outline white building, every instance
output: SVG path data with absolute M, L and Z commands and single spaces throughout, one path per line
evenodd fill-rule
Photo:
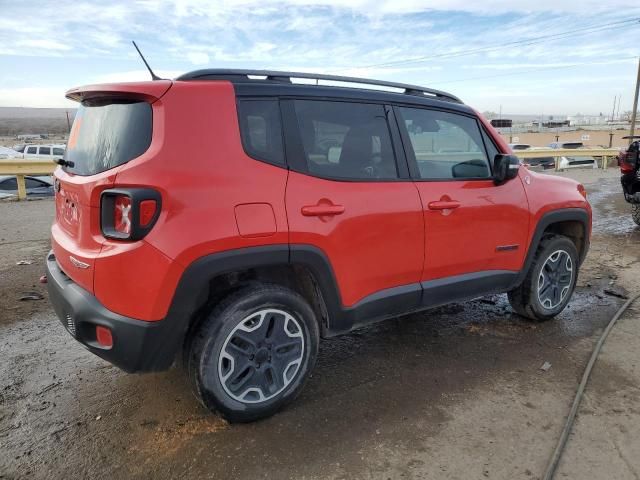
M 569 120 L 571 126 L 578 126 L 601 125 L 606 125 L 609 118 L 604 115 L 585 115 L 578 113 L 578 114 L 567 116 L 567 120 Z

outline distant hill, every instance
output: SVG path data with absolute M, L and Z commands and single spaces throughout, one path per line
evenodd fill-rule
M 69 118 L 72 123 L 76 109 L 56 108 L 34 108 L 12 107 L 0 107 L 0 135 L 5 136 L 11 136 L 23 134 L 63 134 L 68 132 L 68 128 L 66 112 L 69 112 Z

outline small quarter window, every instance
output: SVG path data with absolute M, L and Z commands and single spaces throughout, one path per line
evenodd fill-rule
M 494 142 L 489 134 L 483 129 L 481 129 L 482 135 L 487 152 L 488 153 L 489 161 L 492 165 L 495 157 L 499 152 Z
M 238 106 L 240 129 L 243 146 L 247 154 L 254 158 L 278 165 L 285 165 L 284 157 L 279 105 L 278 100 L 259 100 L 239 100 Z

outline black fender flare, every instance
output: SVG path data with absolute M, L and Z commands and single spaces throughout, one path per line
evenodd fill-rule
M 301 265 L 310 271 L 322 295 L 329 320 L 340 323 L 339 319 L 343 318 L 341 299 L 333 270 L 327 256 L 319 248 L 309 245 L 274 244 L 274 245 L 241 248 L 205 255 L 192 262 L 184 271 L 177 286 L 167 314 L 163 320 L 157 323 L 165 331 L 156 338 L 161 338 L 148 361 L 157 367 L 153 369 L 166 369 L 171 365 L 182 347 L 193 316 L 206 302 L 209 291 L 209 281 L 220 275 L 250 268 L 289 265 Z M 345 326 L 339 330 L 347 331 L 352 325 Z M 333 326 L 326 325 L 327 329 L 333 330 Z
M 582 249 L 579 253 L 579 264 L 581 265 L 585 258 L 589 248 L 590 238 L 590 216 L 587 210 L 580 208 L 565 208 L 548 212 L 543 215 L 535 226 L 535 230 L 528 248 L 523 267 L 515 282 L 515 286 L 520 285 L 526 276 L 532 263 L 539 245 L 547 228 L 554 224 L 569 221 L 576 221 L 583 225 L 584 233 L 584 241 Z

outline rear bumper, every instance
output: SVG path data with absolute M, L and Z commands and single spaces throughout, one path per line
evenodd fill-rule
M 168 369 L 174 361 L 175 349 L 167 345 L 168 337 L 172 337 L 167 330 L 165 321 L 147 322 L 126 317 L 108 310 L 90 293 L 71 280 L 61 269 L 53 253 L 49 252 L 46 259 L 47 284 L 50 300 L 59 319 L 73 337 L 93 353 L 128 372 L 160 371 Z M 96 339 L 95 327 L 99 325 L 109 328 L 112 332 L 113 346 L 107 349 L 99 345 Z

